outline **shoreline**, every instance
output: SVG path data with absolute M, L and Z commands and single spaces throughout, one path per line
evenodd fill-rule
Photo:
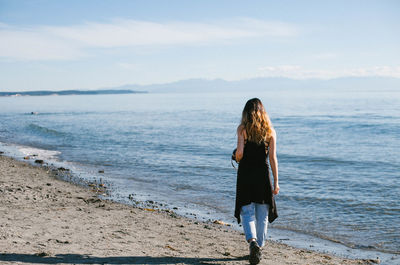
M 98 192 L 93 192 L 90 187 L 85 187 L 60 179 L 52 171 L 4 156 L 0 156 L 0 196 L 3 203 L 0 207 L 2 214 L 0 218 L 0 261 L 9 264 L 16 262 L 23 263 L 44 263 L 48 262 L 67 263 L 109 263 L 154 264 L 166 263 L 179 264 L 247 264 L 248 249 L 242 233 L 224 225 L 200 221 L 180 216 L 169 210 L 163 210 L 127 205 L 100 198 Z M 291 264 L 295 263 L 320 264 L 377 264 L 380 260 L 354 260 L 308 250 L 295 248 L 284 244 L 268 240 L 264 253 L 265 258 L 261 264 Z
M 13 143 L 0 142 L 1 149 L 0 154 L 22 162 L 49 170 L 59 178 L 65 181 L 89 188 L 93 191 L 98 191 L 101 198 L 134 207 L 145 208 L 151 208 L 156 210 L 167 211 L 186 218 L 208 223 L 215 221 L 230 224 L 232 228 L 241 233 L 243 228 L 235 222 L 215 214 L 196 208 L 190 208 L 187 204 L 176 203 L 179 201 L 171 201 L 165 198 L 157 198 L 139 189 L 134 189 L 128 194 L 121 194 L 119 189 L 112 180 L 107 180 L 107 175 L 104 175 L 104 167 L 93 168 L 89 171 L 66 161 L 60 161 L 58 158 L 61 152 L 53 150 L 49 150 L 36 146 L 35 147 Z M 296 248 L 350 259 L 379 260 L 385 264 L 397 264 L 400 260 L 400 256 L 394 253 L 370 249 L 355 248 L 329 238 L 325 238 L 295 230 L 273 226 L 269 226 L 267 239 L 271 241 L 281 243 Z M 34 163 L 36 159 L 43 160 L 43 163 Z

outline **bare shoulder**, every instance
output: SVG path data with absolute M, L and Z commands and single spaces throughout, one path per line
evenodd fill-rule
M 237 134 L 239 135 L 243 135 L 245 128 L 242 124 L 238 126 L 237 130 Z
M 272 138 L 276 139 L 277 135 L 276 136 L 276 132 L 274 128 L 272 128 L 271 131 L 271 138 Z
M 271 134 L 269 139 L 269 143 L 267 144 L 272 145 L 270 144 L 276 142 L 277 134 L 276 136 L 276 132 L 272 127 L 271 132 Z

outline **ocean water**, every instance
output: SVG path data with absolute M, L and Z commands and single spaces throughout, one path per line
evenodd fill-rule
M 279 166 L 280 193 L 276 200 L 280 217 L 270 226 L 271 231 L 294 231 L 300 234 L 328 240 L 355 249 L 400 254 L 400 91 L 388 91 L 378 89 L 366 91 L 346 91 L 322 90 L 247 92 L 227 94 L 151 94 L 76 96 L 13 97 L 0 97 L 0 150 L 10 152 L 14 147 L 14 156 L 37 153 L 48 161 L 67 164 L 74 172 L 89 178 L 101 177 L 112 184 L 114 200 L 129 202 L 128 195 L 133 194 L 137 199 L 158 201 L 179 208 L 179 213 L 194 213 L 201 218 L 220 219 L 232 223 L 236 222 L 233 216 L 235 194 L 236 172 L 230 161 L 231 152 L 236 146 L 236 130 L 244 104 L 249 98 L 258 97 L 262 100 L 278 134 L 277 151 Z M 97 174 L 100 169 L 105 170 L 105 174 Z M 279 233 L 270 232 L 279 238 Z

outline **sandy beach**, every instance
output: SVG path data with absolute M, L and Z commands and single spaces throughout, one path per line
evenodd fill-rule
M 85 187 L 61 180 L 50 170 L 6 157 L 0 155 L 0 264 L 85 264 L 89 263 L 102 264 L 248 264 L 248 249 L 243 234 L 223 224 L 206 223 L 179 216 L 168 210 L 156 210 L 140 207 L 134 207 L 100 199 L 91 187 Z M 263 259 L 261 264 L 372 264 L 378 261 L 368 260 L 352 260 L 295 248 L 279 243 L 268 241 L 263 250 Z

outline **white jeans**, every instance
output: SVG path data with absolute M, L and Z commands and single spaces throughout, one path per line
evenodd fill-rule
M 242 206 L 241 211 L 241 218 L 245 235 L 247 240 L 254 238 L 256 239 L 258 244 L 260 247 L 264 246 L 267 234 L 268 218 L 269 204 L 250 203 L 250 204 Z

